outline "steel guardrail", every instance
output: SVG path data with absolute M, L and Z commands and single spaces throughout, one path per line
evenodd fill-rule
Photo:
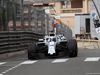
M 27 48 L 30 43 L 36 42 L 39 40 L 37 39 L 43 38 L 44 35 L 42 34 L 38 34 L 33 32 L 27 31 L 4 31 L 0 32 L 0 54 L 12 52 L 18 51 L 22 50 L 27 49 Z

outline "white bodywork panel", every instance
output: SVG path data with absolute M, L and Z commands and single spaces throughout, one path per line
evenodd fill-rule
M 53 55 L 55 52 L 55 42 L 52 41 L 48 43 L 48 54 Z

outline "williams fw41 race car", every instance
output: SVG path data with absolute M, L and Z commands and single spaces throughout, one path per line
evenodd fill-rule
M 44 53 L 45 56 L 57 56 L 61 53 L 59 52 L 65 52 L 66 56 L 72 57 L 76 57 L 78 53 L 77 44 L 77 43 L 75 39 L 68 39 L 70 40 L 66 39 L 64 39 L 66 38 L 62 35 L 55 36 L 54 34 L 50 34 L 50 36 L 45 36 L 44 39 L 39 39 L 39 42 L 30 44 L 28 47 L 28 59 L 38 59 L 38 54 L 40 53 Z

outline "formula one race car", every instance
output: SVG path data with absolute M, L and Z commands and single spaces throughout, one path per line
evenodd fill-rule
M 38 54 L 40 53 L 44 53 L 45 56 L 58 56 L 60 52 L 65 52 L 66 55 L 70 57 L 76 57 L 78 53 L 77 47 L 77 43 L 75 39 L 71 39 L 67 40 L 64 36 L 58 35 L 57 36 L 54 34 L 50 34 L 50 36 L 45 36 L 44 39 L 39 39 L 40 42 L 30 44 L 28 47 L 28 59 L 37 59 L 38 58 Z

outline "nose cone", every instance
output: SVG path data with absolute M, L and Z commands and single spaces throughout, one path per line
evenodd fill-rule
M 48 47 L 48 54 L 53 55 L 55 52 L 55 42 L 51 41 L 53 42 L 49 42 Z

